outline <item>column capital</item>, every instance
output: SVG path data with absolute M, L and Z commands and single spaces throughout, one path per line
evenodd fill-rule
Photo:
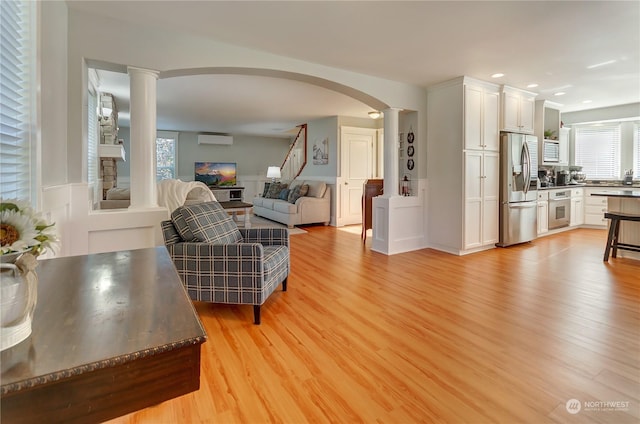
M 154 70 L 150 69 L 135 67 L 131 66 L 127 66 L 127 72 L 129 75 L 136 74 L 144 74 L 149 75 L 155 78 L 156 79 L 158 79 L 159 75 L 159 71 Z

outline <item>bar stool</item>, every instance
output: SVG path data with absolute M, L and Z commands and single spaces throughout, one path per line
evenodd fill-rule
M 603 261 L 608 261 L 610 250 L 613 249 L 611 257 L 616 258 L 617 256 L 617 250 L 627 250 L 636 252 L 640 252 L 640 245 L 636 245 L 618 242 L 620 223 L 622 221 L 640 222 L 640 215 L 627 214 L 619 212 L 606 212 L 604 217 L 611 220 L 609 228 L 607 243 L 604 255 Z

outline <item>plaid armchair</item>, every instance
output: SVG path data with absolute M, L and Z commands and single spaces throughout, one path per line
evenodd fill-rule
M 171 220 L 161 222 L 166 247 L 172 259 L 180 277 L 192 300 L 216 303 L 243 304 L 254 305 L 254 324 L 260 324 L 260 307 L 281 282 L 285 292 L 290 269 L 289 246 L 289 234 L 286 228 L 240 229 L 217 201 L 180 207 L 171 214 Z

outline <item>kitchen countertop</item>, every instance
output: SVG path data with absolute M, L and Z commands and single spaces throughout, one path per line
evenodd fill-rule
M 640 190 L 627 189 L 625 190 L 610 190 L 599 192 L 591 193 L 592 196 L 615 197 L 624 198 L 629 198 L 640 199 Z
M 589 188 L 618 189 L 640 189 L 640 183 L 635 183 L 632 185 L 624 185 L 620 183 L 616 183 L 612 184 L 608 183 L 601 184 L 591 183 L 586 183 L 582 184 L 573 184 L 561 186 L 543 187 L 538 187 L 538 190 L 544 190 L 580 188 L 583 187 Z

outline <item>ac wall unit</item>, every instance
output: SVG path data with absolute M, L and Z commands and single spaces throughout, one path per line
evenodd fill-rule
M 233 144 L 233 136 L 215 135 L 209 135 L 199 134 L 198 137 L 198 144 L 203 145 L 229 145 Z

